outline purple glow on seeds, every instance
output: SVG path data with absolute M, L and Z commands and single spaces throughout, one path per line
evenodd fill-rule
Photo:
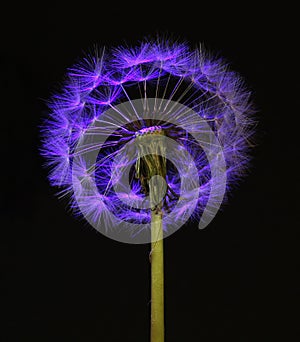
M 81 163 L 73 165 L 74 153 L 77 144 L 91 123 L 97 121 L 106 110 L 132 98 L 158 98 L 172 99 L 194 110 L 202 119 L 206 120 L 222 146 L 227 168 L 227 192 L 245 173 L 249 159 L 249 140 L 253 134 L 252 106 L 249 100 L 250 94 L 240 77 L 234 72 L 220 59 L 212 58 L 203 49 L 191 50 L 188 44 L 173 43 L 166 41 L 147 41 L 133 48 L 120 47 L 107 52 L 97 50 L 94 56 L 88 56 L 68 70 L 68 79 L 62 91 L 51 99 L 50 108 L 50 117 L 44 123 L 42 128 L 43 140 L 42 154 L 45 158 L 50 171 L 49 178 L 51 184 L 60 188 L 60 194 L 70 194 L 71 207 L 80 215 L 73 195 L 72 169 L 84 178 L 89 176 L 89 165 L 82 159 Z M 118 217 L 131 222 L 149 222 L 151 213 L 149 209 L 134 209 L 123 203 L 114 191 L 113 184 L 118 182 L 118 175 L 112 173 L 114 155 L 126 144 L 143 135 L 160 132 L 178 142 L 193 158 L 198 171 L 200 189 L 193 218 L 198 219 L 201 215 L 210 195 L 212 177 L 209 164 L 202 148 L 196 145 L 189 133 L 164 121 L 163 115 L 152 122 L 145 123 L 137 114 L 137 121 L 125 127 L 119 127 L 115 122 L 115 133 L 109 138 L 99 154 L 95 168 L 95 179 L 99 194 L 87 198 L 85 210 L 97 216 L 105 215 L 104 205 Z M 169 164 L 166 179 L 168 190 L 163 211 L 179 210 L 174 215 L 182 216 L 189 208 L 182 206 L 176 209 L 181 184 L 176 165 Z M 132 171 L 131 193 L 121 195 L 133 203 L 144 196 L 139 179 L 134 179 L 134 171 Z M 134 169 L 135 161 L 122 160 Z M 186 118 L 183 114 L 176 113 L 183 124 Z M 186 199 L 193 194 L 185 193 Z M 198 127 L 192 127 L 196 133 Z M 81 184 L 77 185 L 79 193 Z M 95 134 L 101 134 L 95 129 Z

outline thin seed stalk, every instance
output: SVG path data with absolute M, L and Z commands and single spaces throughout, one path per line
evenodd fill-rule
M 164 265 L 163 242 L 162 215 L 161 211 L 157 212 L 152 210 L 151 219 L 151 234 L 152 238 L 151 247 L 151 312 L 151 327 L 150 336 L 151 342 L 164 342 Z M 150 188 L 150 198 L 151 196 L 151 186 Z

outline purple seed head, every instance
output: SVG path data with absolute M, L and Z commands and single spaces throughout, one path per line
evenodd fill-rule
M 141 113 L 136 113 L 136 120 L 125 125 L 118 125 L 118 121 L 109 123 L 115 126 L 114 132 L 106 141 L 99 152 L 95 165 L 89 165 L 85 159 L 77 159 L 76 147 L 93 125 L 99 120 L 106 111 L 122 103 L 136 99 L 157 98 L 157 109 L 161 99 L 178 102 L 196 112 L 201 119 L 206 121 L 221 145 L 226 163 L 226 192 L 245 175 L 249 159 L 250 141 L 253 134 L 253 110 L 250 98 L 250 94 L 239 75 L 231 70 L 222 59 L 211 57 L 203 48 L 192 50 L 187 43 L 173 43 L 165 39 L 164 41 L 145 41 L 132 48 L 120 47 L 106 51 L 96 51 L 69 69 L 67 73 L 67 80 L 61 92 L 52 97 L 49 107 L 49 118 L 45 120 L 42 129 L 43 140 L 41 152 L 49 169 L 49 179 L 51 184 L 70 196 L 71 207 L 78 213 L 74 192 L 80 193 L 82 185 L 93 175 L 99 193 L 87 197 L 83 211 L 96 218 L 106 214 L 107 207 L 118 218 L 136 223 L 149 222 L 151 214 L 150 209 L 137 209 L 127 203 L 133 203 L 147 195 L 147 188 L 140 178 L 136 178 L 136 160 L 119 160 L 120 171 L 124 165 L 133 169 L 129 172 L 131 193 L 115 193 L 114 184 L 122 188 L 121 175 L 113 169 L 115 155 L 126 145 L 143 136 L 162 134 L 178 143 L 178 151 L 182 148 L 188 151 L 192 157 L 197 168 L 200 187 L 193 216 L 197 218 L 201 215 L 209 199 L 212 183 L 216 184 L 218 180 L 213 177 L 206 153 L 196 142 L 192 134 L 182 127 L 189 119 L 183 112 L 174 112 L 174 116 L 181 125 L 175 125 L 165 121 L 163 114 L 154 119 L 144 120 Z M 175 218 L 186 214 L 191 203 L 187 200 L 195 201 L 192 193 L 181 193 L 181 178 L 178 172 L 178 164 L 187 162 L 179 156 L 176 165 L 168 161 L 166 175 L 167 191 L 163 201 L 163 210 L 166 214 L 175 210 Z M 186 204 L 176 207 L 179 196 L 187 198 Z M 191 131 L 201 134 L 200 128 L 190 122 Z M 79 181 L 74 185 L 74 175 L 78 175 Z M 121 199 L 127 198 L 126 205 Z M 93 134 L 99 134 L 96 128 Z M 189 171 L 187 166 L 186 170 L 187 176 Z

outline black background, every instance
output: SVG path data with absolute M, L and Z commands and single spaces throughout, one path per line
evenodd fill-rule
M 285 135 L 295 124 L 293 112 L 284 112 L 282 89 L 293 87 L 288 81 L 281 82 L 282 73 L 289 74 L 292 66 L 281 58 L 282 50 L 293 49 L 287 43 L 288 33 L 286 17 L 281 8 L 261 8 L 248 3 L 235 7 L 198 4 L 157 4 L 144 2 L 119 5 L 113 2 L 104 6 L 99 3 L 82 2 L 68 6 L 52 2 L 33 6 L 12 3 L 9 11 L 2 12 L 1 75 L 2 99 L 1 128 L 2 133 L 1 236 L 1 341 L 149 341 L 150 297 L 149 246 L 121 244 L 105 237 L 68 213 L 66 204 L 57 199 L 46 178 L 48 172 L 42 168 L 43 160 L 38 154 L 39 138 L 38 126 L 47 109 L 45 103 L 55 85 L 63 79 L 66 68 L 94 44 L 112 46 L 128 42 L 133 44 L 144 36 L 167 33 L 194 43 L 203 42 L 207 48 L 224 56 L 244 78 L 252 91 L 259 121 L 256 146 L 250 174 L 233 193 L 230 202 L 205 230 L 199 231 L 196 225 L 187 225 L 165 240 L 165 286 L 166 342 L 199 341 L 274 341 L 280 336 L 285 340 L 299 336 L 297 309 L 299 294 L 299 258 L 294 207 L 299 176 L 296 171 L 297 155 L 292 150 L 296 145 Z

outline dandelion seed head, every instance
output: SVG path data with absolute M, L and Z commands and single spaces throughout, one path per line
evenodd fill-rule
M 207 53 L 203 47 L 193 49 L 186 43 L 179 43 L 166 40 L 147 40 L 134 47 L 120 47 L 109 50 L 97 49 L 67 70 L 67 80 L 61 91 L 53 96 L 49 104 L 49 115 L 41 129 L 43 138 L 41 152 L 50 170 L 49 177 L 51 185 L 65 188 L 71 199 L 71 207 L 76 208 L 74 194 L 80 197 L 83 193 L 83 188 L 91 182 L 91 187 L 80 208 L 83 215 L 88 215 L 96 221 L 107 216 L 106 220 L 110 223 L 109 210 L 117 219 L 132 223 L 150 223 L 151 210 L 142 206 L 147 200 L 149 179 L 140 178 L 145 169 L 139 174 L 138 168 L 145 168 L 145 159 L 139 157 L 141 147 L 137 148 L 137 141 L 144 141 L 145 137 L 162 135 L 177 142 L 176 161 L 166 161 L 167 171 L 165 176 L 166 188 L 162 209 L 166 218 L 166 225 L 172 225 L 172 221 L 185 217 L 200 218 L 209 201 L 209 210 L 221 205 L 211 192 L 213 188 L 216 194 L 222 187 L 223 178 L 214 173 L 213 168 L 224 157 L 226 165 L 226 194 L 245 175 L 250 158 L 251 140 L 254 130 L 253 107 L 251 103 L 251 95 L 240 76 L 231 70 L 228 63 Z M 210 129 L 222 150 L 222 157 L 213 141 L 204 141 L 200 147 L 195 137 L 204 137 Z M 189 187 L 184 180 L 189 178 L 194 164 L 197 170 L 194 187 Z M 97 157 L 94 165 L 87 165 L 84 156 L 97 150 Z M 133 104 L 135 99 L 142 99 L 143 109 L 137 112 Z M 105 143 L 99 147 L 95 142 L 95 137 L 106 137 Z M 177 121 L 176 126 L 165 119 L 170 115 Z M 129 184 L 123 184 L 123 173 L 129 175 Z M 148 99 L 154 99 L 154 107 L 150 110 Z M 176 109 L 172 103 L 176 102 L 185 106 Z M 114 109 L 113 115 L 104 115 L 108 109 Z M 130 110 L 121 106 L 126 103 L 132 104 Z M 197 115 L 192 115 L 185 108 L 193 110 Z M 199 124 L 199 118 L 205 125 Z M 132 160 L 126 154 L 133 156 Z M 146 114 L 149 118 L 143 119 Z

